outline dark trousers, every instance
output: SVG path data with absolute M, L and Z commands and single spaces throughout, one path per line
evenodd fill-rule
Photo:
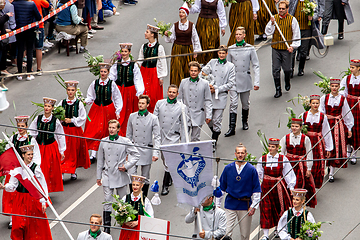
M 18 47 L 17 60 L 17 64 L 18 72 L 22 74 L 22 68 L 23 56 L 25 49 L 27 52 L 27 72 L 32 72 L 33 49 L 34 47 L 35 39 L 36 35 L 34 31 L 35 30 L 30 29 L 16 35 L 17 43 Z
M 322 21 L 322 25 L 328 26 L 331 20 L 331 19 L 333 12 L 334 10 L 335 12 L 339 22 L 339 25 L 343 25 L 346 15 L 345 17 L 345 13 L 344 8 L 341 0 L 325 0 L 325 7 L 323 19 Z
M 311 40 L 312 39 L 308 39 L 304 40 L 301 40 L 301 44 L 299 48 L 297 49 L 298 53 L 300 56 L 300 58 L 306 58 L 306 57 L 308 53 L 309 47 Z M 301 30 L 301 39 L 306 38 L 308 38 L 312 36 L 312 32 L 311 29 L 307 29 L 309 30 Z
M 273 78 L 276 79 L 280 79 L 280 75 L 281 67 L 285 73 L 286 72 L 291 71 L 292 64 L 291 66 L 292 58 L 292 54 L 290 53 L 286 50 L 279 50 L 272 48 L 272 68 Z
M 6 70 L 7 66 L 6 68 L 6 61 L 8 49 L 8 44 L 5 45 L 3 45 L 1 50 L 0 48 L 0 69 L 1 71 Z

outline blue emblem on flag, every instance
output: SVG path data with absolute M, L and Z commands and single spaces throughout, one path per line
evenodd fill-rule
M 202 155 L 197 152 L 201 149 L 198 147 L 194 147 L 193 150 L 193 155 L 191 155 L 187 159 L 185 155 L 181 153 L 180 155 L 183 160 L 180 163 L 177 168 L 177 172 L 187 183 L 191 185 L 192 188 L 197 187 L 197 185 L 199 181 L 199 176 L 201 172 L 202 172 L 206 165 L 206 163 Z

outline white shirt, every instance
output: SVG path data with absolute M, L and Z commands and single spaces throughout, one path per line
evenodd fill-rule
M 56 127 L 54 133 L 55 140 L 57 141 L 60 154 L 64 154 L 64 153 L 66 149 L 66 142 L 65 137 L 66 136 L 57 134 L 57 133 L 64 134 L 64 131 L 60 121 L 57 118 L 56 121 Z M 39 115 L 31 124 L 29 128 L 32 129 L 37 129 L 37 124 Z M 45 115 L 43 115 L 41 121 L 44 122 L 50 122 L 52 119 L 53 115 L 51 114 L 49 118 L 46 118 Z M 38 131 L 29 130 L 30 134 L 31 135 L 35 138 L 37 137 L 38 133 Z
M 296 39 L 300 39 L 301 38 L 300 29 L 298 22 L 295 17 L 293 17 L 292 24 L 292 31 L 293 35 L 292 36 L 292 40 Z M 270 20 L 266 26 L 265 31 L 266 36 L 267 35 L 273 35 L 276 29 L 275 24 L 273 26 L 271 21 Z M 298 41 L 292 41 L 292 43 L 293 44 L 289 45 L 295 49 L 297 49 L 301 44 L 301 40 L 296 40 Z
M 341 112 L 342 117 L 345 116 L 343 119 L 345 124 L 348 129 L 348 131 L 352 131 L 351 130 L 354 125 L 354 118 L 347 101 L 345 97 L 344 102 L 342 109 L 342 114 Z M 339 106 L 341 98 L 341 95 L 339 94 L 336 96 L 332 95 L 332 93 L 330 93 L 329 96 L 328 105 L 332 107 L 337 106 Z M 325 99 L 326 95 L 325 95 L 320 98 L 320 102 L 319 111 L 323 112 L 324 114 L 328 114 L 326 113 L 325 104 Z
M 342 80 L 340 84 L 340 89 L 344 88 L 344 90 L 338 92 L 342 95 L 346 97 L 348 96 L 348 91 L 347 80 L 347 76 L 345 76 Z M 350 84 L 354 87 L 356 86 L 354 85 L 359 85 L 360 83 L 360 76 L 354 76 L 352 73 L 351 76 L 349 84 Z M 358 97 L 360 94 L 360 92 L 359 94 Z
M 136 95 L 137 97 L 143 94 L 145 89 L 142 76 L 138 64 L 134 64 L 134 70 L 133 68 L 134 77 L 133 81 L 137 92 Z M 118 61 L 116 61 L 110 69 L 110 71 L 109 78 L 114 81 L 115 85 L 116 85 L 115 81 L 117 80 L 117 65 Z M 123 59 L 121 64 L 124 66 L 126 66 L 130 64 L 131 59 L 130 58 L 124 62 Z
M 84 105 L 80 100 L 79 102 L 79 106 L 78 117 L 75 117 L 71 118 L 71 123 L 73 123 L 76 127 L 80 127 L 84 125 L 86 121 L 86 111 Z M 67 97 L 66 100 L 68 105 L 73 105 L 77 99 L 77 98 L 72 99 L 74 100 L 69 100 Z M 58 105 L 58 106 L 62 106 L 63 100 L 61 100 Z
M 226 14 L 224 4 L 222 0 L 218 0 L 217 7 L 217 13 L 219 20 L 219 25 L 221 29 L 225 29 L 227 25 Z M 191 6 L 190 10 L 189 8 L 191 14 L 198 13 L 200 13 L 201 9 L 201 0 L 195 0 L 195 3 Z M 215 1 L 216 0 L 204 0 L 207 2 L 211 3 Z
M 191 38 L 194 51 L 195 52 L 201 52 L 202 50 L 198 35 L 197 30 L 196 32 L 195 24 L 193 24 L 192 29 L 192 38 Z M 170 37 L 165 36 L 165 41 L 168 43 L 174 43 L 176 39 L 175 25 L 173 23 L 173 25 L 170 30 L 172 33 Z M 189 25 L 189 21 L 187 20 L 184 24 L 179 21 L 179 30 L 185 31 L 188 29 Z
M 291 190 L 295 188 L 296 182 L 296 176 L 288 159 L 284 155 L 282 164 L 283 164 L 282 176 L 285 176 L 284 179 L 287 184 L 287 188 Z M 266 167 L 270 167 L 271 169 L 278 166 L 279 156 L 278 152 L 274 157 L 269 153 L 267 156 Z M 260 157 L 257 164 L 256 168 L 258 173 L 260 182 L 264 181 L 263 180 L 264 174 L 264 169 L 262 165 L 262 157 Z
M 328 119 L 326 115 L 324 115 L 324 118 L 322 126 L 322 131 L 321 133 L 323 137 L 324 135 L 325 149 L 327 151 L 332 151 L 333 149 L 333 143 L 332 134 L 330 130 L 330 126 L 328 122 Z M 307 117 L 305 120 L 305 122 L 309 122 L 312 126 L 315 123 L 319 123 L 320 121 L 320 112 L 318 112 L 314 114 L 313 115 L 311 111 L 308 111 Z
M 305 159 L 302 160 L 313 160 L 313 154 L 311 149 L 312 147 L 309 137 L 305 136 L 305 141 L 304 146 L 305 144 L 306 152 L 307 154 Z M 294 146 L 295 147 L 297 146 L 295 145 L 300 145 L 301 139 L 301 134 L 300 134 L 296 136 L 292 133 L 290 133 L 290 138 L 289 136 L 290 142 L 289 144 Z M 286 134 L 280 141 L 281 151 L 281 155 L 282 153 L 285 157 L 287 153 L 286 144 Z M 306 163 L 308 172 L 309 171 L 311 171 L 313 164 L 313 162 L 311 161 L 307 161 Z
M 116 114 L 120 114 L 121 110 L 123 106 L 123 102 L 120 90 L 119 89 L 114 81 L 113 80 L 111 84 L 112 96 L 112 100 L 114 104 L 116 110 Z M 87 96 L 85 100 L 86 104 L 90 105 L 94 102 L 96 98 L 95 85 L 95 79 L 90 85 L 87 92 Z M 100 84 L 105 83 L 102 85 L 106 85 L 110 80 L 109 78 L 104 81 L 103 82 L 100 78 Z
M 285 211 L 281 218 L 280 219 L 277 226 L 278 234 L 281 240 L 290 240 L 291 238 L 290 233 L 289 235 L 287 225 L 288 219 L 287 221 L 288 215 L 288 211 Z M 308 212 L 306 220 L 312 223 L 315 223 L 315 220 L 311 212 Z M 298 212 L 301 214 L 303 214 L 303 208 L 300 209 L 300 211 L 296 211 L 295 208 L 292 208 L 292 209 L 294 216 L 297 216 Z
M 33 137 L 31 140 L 30 145 L 34 145 L 33 158 L 32 162 L 36 163 L 39 167 L 41 164 L 41 155 L 38 144 L 35 138 Z M 28 136 L 28 135 L 26 132 L 22 137 L 19 133 L 19 132 L 14 133 L 17 134 L 18 134 L 17 139 L 17 140 L 21 142 L 27 140 Z M 14 135 L 12 135 L 9 139 L 10 142 L 13 142 L 13 139 Z M 7 144 L 5 149 L 7 150 L 11 147 L 9 146 L 11 145 Z
M 147 197 L 144 197 L 145 202 L 144 205 L 145 210 L 153 219 L 154 217 L 154 213 L 152 205 L 150 201 Z M 132 192 L 131 195 L 131 200 L 134 201 L 141 201 L 141 199 L 140 195 L 136 197 L 135 197 Z M 125 202 L 126 202 L 126 195 L 121 199 Z
M 160 79 L 165 78 L 168 74 L 166 59 L 167 58 L 158 58 L 157 61 L 156 67 L 157 73 L 157 77 Z M 158 55 L 159 57 L 163 57 L 166 56 L 164 48 L 162 45 L 159 45 L 158 50 Z M 144 44 L 143 44 L 140 49 L 139 55 L 139 59 L 144 59 L 143 48 L 144 48 Z M 145 43 L 149 46 L 147 47 L 153 47 L 157 42 L 156 38 L 154 43 Z M 138 61 L 138 62 L 140 66 L 142 65 L 142 61 Z
M 25 170 L 20 167 L 18 167 L 13 170 L 9 171 L 11 176 L 8 183 L 6 184 L 5 185 L 5 191 L 10 192 L 15 192 L 19 184 L 19 180 L 14 176 L 18 174 L 18 173 L 23 174 L 26 176 L 25 173 L 22 172 L 25 171 Z M 34 172 L 34 176 L 39 182 L 46 196 L 48 196 L 48 190 L 45 178 L 43 174 L 39 165 L 37 165 Z M 46 200 L 43 198 L 42 197 L 39 201 L 43 204 L 45 204 Z M 28 168 L 30 168 L 33 164 L 33 162 L 27 165 Z M 30 171 L 31 173 L 31 170 L 29 169 Z

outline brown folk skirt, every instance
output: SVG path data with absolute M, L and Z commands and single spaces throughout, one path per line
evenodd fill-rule
M 199 37 L 202 49 L 202 50 L 217 49 L 219 48 L 220 44 L 220 34 L 219 19 L 217 18 L 213 18 L 211 19 L 199 17 L 197 21 L 196 27 Z M 200 54 L 198 55 L 197 60 L 198 62 L 202 64 L 206 64 L 213 58 L 217 58 L 217 52 L 209 52 L 211 53 Z
M 236 28 L 241 26 L 245 28 L 246 32 L 245 42 L 250 44 L 253 45 L 254 43 L 254 23 L 253 16 L 252 5 L 251 1 L 244 1 L 246 2 L 232 3 L 231 6 L 229 14 L 229 24 L 231 32 L 231 35 L 228 42 L 228 46 L 233 45 L 236 41 L 235 36 Z
M 185 78 L 190 76 L 189 71 L 189 67 L 188 65 L 190 61 L 194 61 L 194 58 L 191 54 L 190 56 L 180 57 L 173 57 L 171 58 L 170 77 L 170 83 L 173 84 L 177 85 L 179 87 L 181 80 Z M 172 55 L 176 55 L 180 54 L 191 53 L 193 52 L 193 46 L 191 45 L 179 45 L 174 43 L 172 49 Z
M 265 32 L 265 28 L 267 24 L 270 20 L 270 15 L 266 9 L 265 5 L 263 4 L 262 0 L 260 0 L 259 3 L 260 10 L 257 13 L 257 19 L 255 22 L 255 34 L 259 35 L 263 35 Z M 265 1 L 268 6 L 270 10 L 273 15 L 277 14 L 277 10 L 275 5 L 275 1 L 273 0 L 265 0 Z

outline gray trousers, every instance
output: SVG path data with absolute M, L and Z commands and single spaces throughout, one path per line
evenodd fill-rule
M 235 90 L 231 90 L 229 91 L 230 99 L 230 107 L 229 112 L 232 113 L 237 113 L 238 103 L 238 101 L 239 97 L 242 105 L 242 109 L 247 110 L 249 109 L 250 105 L 250 99 L 249 101 L 250 95 L 250 91 L 242 92 L 239 93 Z
M 113 11 L 109 10 L 103 10 L 103 13 L 104 17 L 109 17 L 113 16 Z
M 209 127 L 213 127 L 213 131 L 217 132 L 221 132 L 222 122 L 224 109 L 213 109 L 212 112 L 212 119 L 209 124 Z
M 343 5 L 341 0 L 325 0 L 325 8 L 322 21 L 322 25 L 328 26 L 330 22 L 332 17 L 333 11 L 335 11 L 336 15 L 338 18 L 339 23 L 345 22 L 344 21 L 346 16 L 345 13 Z
M 151 164 L 147 165 L 139 165 L 141 168 L 141 172 L 140 176 L 142 176 L 146 178 L 145 183 L 149 184 L 150 183 L 149 179 L 150 181 L 150 174 Z M 128 173 L 131 175 L 138 175 L 137 171 L 138 167 L 138 165 L 133 166 L 132 168 L 128 169 Z
M 273 77 L 274 79 L 278 79 L 280 78 L 280 74 L 281 68 L 282 68 L 284 72 L 289 71 L 291 71 L 292 63 L 292 54 L 290 53 L 286 50 L 279 50 L 272 48 L 272 69 Z
M 247 215 L 240 223 L 239 225 L 240 229 L 240 240 L 249 240 L 251 228 L 251 224 L 252 216 L 248 216 L 247 211 L 245 210 L 233 210 L 225 209 L 227 223 L 226 226 L 226 231 L 228 232 L 235 224 L 236 223 L 246 215 Z M 228 235 L 228 236 L 232 237 L 232 230 Z
M 200 137 L 201 129 L 202 126 L 192 126 L 190 127 L 191 133 L 191 140 L 189 141 L 193 142 L 200 141 Z
M 124 186 L 119 188 L 118 188 L 111 188 L 107 186 L 103 186 L 104 198 L 104 202 L 113 202 L 114 200 L 113 196 L 112 195 L 114 194 L 114 190 L 116 189 L 116 192 L 120 197 L 121 200 L 127 193 L 127 185 Z M 112 204 L 110 203 L 104 203 L 103 207 L 103 211 L 112 211 Z

